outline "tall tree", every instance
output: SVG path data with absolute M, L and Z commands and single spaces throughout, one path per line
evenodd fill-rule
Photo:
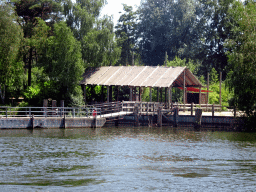
M 44 51 L 38 62 L 39 66 L 43 67 L 45 74 L 47 74 L 49 78 L 50 83 L 54 84 L 54 88 L 56 93 L 57 99 L 64 99 L 70 103 L 74 102 L 76 97 L 80 97 L 81 93 L 81 88 L 79 88 L 79 83 L 82 77 L 84 70 L 84 64 L 81 58 L 81 46 L 79 42 L 75 39 L 72 32 L 68 26 L 63 21 L 58 23 L 54 24 L 54 36 L 49 37 L 45 46 Z
M 202 6 L 205 7 L 204 12 L 204 18 L 207 18 L 208 21 L 205 23 L 204 38 L 204 42 L 205 48 L 204 53 L 205 53 L 204 57 L 202 61 L 202 66 L 201 70 L 203 70 L 205 74 L 211 70 L 211 68 L 216 68 L 217 72 L 224 71 L 223 75 L 225 79 L 226 74 L 227 60 L 227 55 L 225 54 L 227 50 L 224 46 L 225 41 L 231 34 L 231 28 L 230 24 L 233 19 L 229 14 L 229 10 L 233 4 L 234 0 L 207 0 L 202 2 Z
M 12 3 L 16 12 L 19 17 L 18 23 L 19 23 L 23 30 L 24 36 L 24 38 L 28 39 L 32 37 L 33 28 L 38 24 L 37 22 L 37 18 L 41 18 L 45 21 L 47 20 L 49 24 L 50 25 L 51 25 L 56 21 L 61 19 L 60 13 L 61 9 L 61 5 L 59 1 L 57 0 L 11 0 Z M 25 43 L 24 48 L 23 60 L 25 64 L 25 68 L 28 69 L 28 86 L 32 85 L 31 84 L 31 74 L 32 64 L 34 59 L 35 53 L 35 47 L 31 46 L 31 44 L 26 44 Z M 30 41 L 26 41 L 24 42 L 28 42 Z
M 94 67 L 105 65 L 115 64 L 119 56 L 119 49 L 116 44 L 114 36 L 113 27 L 113 23 L 109 17 L 99 18 L 101 8 L 102 8 L 105 2 L 104 0 L 95 0 L 91 1 L 87 0 L 77 0 L 75 4 L 68 0 L 64 7 L 64 12 L 66 19 L 67 24 L 73 32 L 77 40 L 81 42 L 82 50 L 82 58 L 85 63 L 89 66 Z
M 142 60 L 148 65 L 163 65 L 165 60 L 165 53 L 167 52 L 170 60 L 174 59 L 176 55 L 182 58 L 186 58 L 190 55 L 197 53 L 196 49 L 201 44 L 200 21 L 196 14 L 196 10 L 199 5 L 196 0 L 181 0 L 177 1 L 173 0 L 146 0 L 141 6 L 139 10 L 138 36 L 137 37 L 139 41 Z
M 229 11 L 231 15 L 235 22 L 233 23 L 232 32 L 233 36 L 231 36 L 227 41 L 226 47 L 230 49 L 230 52 L 228 52 L 228 60 L 231 69 L 230 74 L 230 78 L 228 82 L 229 87 L 234 90 L 234 102 L 237 107 L 241 110 L 245 112 L 250 118 L 251 116 L 254 123 L 253 125 L 255 128 L 256 106 L 256 86 L 255 88 L 256 80 L 256 20 L 256 8 L 255 10 L 256 4 L 254 1 L 249 0 L 245 2 L 245 6 L 241 1 L 236 1 L 232 7 Z
M 127 6 L 125 3 L 123 6 L 123 10 L 125 11 L 120 17 L 117 24 L 115 33 L 117 38 L 118 44 L 121 48 L 121 53 L 120 62 L 118 62 L 122 65 L 127 65 L 132 63 L 133 55 L 135 48 L 136 36 L 135 38 L 136 26 L 136 12 L 133 12 L 133 10 L 132 6 Z
M 17 18 L 10 6 L 6 4 L 1 4 L 0 7 L 0 101 L 4 104 L 5 97 L 5 93 L 6 87 L 11 87 L 14 89 L 21 85 L 19 83 L 22 79 L 20 76 L 22 72 L 22 63 L 20 60 L 19 50 L 22 39 L 22 29 L 15 21 Z

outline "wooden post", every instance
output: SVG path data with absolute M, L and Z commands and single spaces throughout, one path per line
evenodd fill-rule
M 104 100 L 104 86 L 102 84 L 101 89 L 101 101 L 103 104 Z
M 157 123 L 158 127 L 162 127 L 162 110 L 161 105 L 158 106 L 157 115 Z
M 31 124 L 33 130 L 34 128 L 34 114 L 32 114 L 31 120 Z
M 178 125 L 179 112 L 179 108 L 177 107 L 175 107 L 174 110 L 174 127 L 177 127 Z
M 130 88 L 130 92 L 129 101 L 132 101 L 132 94 L 133 90 L 132 92 L 132 87 L 128 87 Z
M 201 93 L 201 85 L 199 88 L 199 105 L 201 108 L 201 98 L 202 100 Z
M 84 101 L 86 104 L 86 85 L 83 84 L 84 97 Z
M 165 105 L 168 101 L 167 96 L 167 86 L 165 89 Z
M 107 86 L 107 101 L 109 104 L 110 99 L 109 101 L 109 86 Z
M 171 87 L 168 87 L 168 106 L 167 106 L 169 111 L 170 107 L 170 103 L 171 101 L 170 102 L 171 98 L 170 95 L 171 97 Z
M 183 98 L 184 108 L 184 112 L 185 110 L 186 98 L 185 100 L 186 95 L 184 94 L 186 94 L 185 87 L 185 71 L 184 69 L 183 76 Z
M 173 106 L 172 97 L 172 84 L 170 87 L 170 93 L 169 97 L 170 97 L 171 106 L 170 106 L 172 110 Z
M 212 106 L 212 117 L 214 117 L 214 109 L 215 111 L 214 107 L 214 103 Z
M 152 102 L 152 87 L 149 87 L 150 91 L 150 102 Z
M 63 127 L 65 130 L 66 126 L 66 115 L 64 113 L 63 123 Z
M 220 91 L 219 92 L 219 100 L 220 108 L 221 106 L 221 101 L 222 103 L 221 99 L 222 101 L 221 96 L 221 86 L 222 76 L 222 72 L 220 72 L 220 77 L 219 84 L 220 82 L 219 87 Z M 221 108 L 220 109 L 221 112 Z
M 162 88 L 160 88 L 160 102 L 162 102 Z
M 135 119 L 134 123 L 135 127 L 138 127 L 139 125 L 139 111 L 138 106 L 139 105 L 135 104 L 134 109 L 134 121 Z
M 209 71 L 207 74 L 207 100 L 206 102 L 208 105 L 209 101 Z
M 159 87 L 157 87 L 157 102 L 159 102 Z
M 110 87 L 109 85 L 109 102 L 112 102 L 112 90 L 113 90 L 111 85 Z
M 120 86 L 117 86 L 117 94 L 116 98 L 117 96 L 116 101 L 119 101 L 119 92 Z
M 139 101 L 141 102 L 142 89 L 143 88 L 139 87 Z
M 201 127 L 202 113 L 202 109 L 196 109 L 195 112 L 195 117 L 194 128 L 196 129 Z

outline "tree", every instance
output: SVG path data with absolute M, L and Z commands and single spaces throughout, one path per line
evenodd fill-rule
M 245 5 L 238 1 L 234 3 L 233 7 L 229 11 L 235 21 L 233 24 L 232 32 L 235 34 L 226 41 L 226 47 L 232 50 L 227 53 L 228 57 L 228 61 L 230 65 L 231 71 L 230 71 L 228 84 L 230 89 L 234 90 L 234 102 L 237 107 L 241 110 L 245 112 L 248 117 L 252 117 L 251 120 L 253 120 L 255 127 L 256 107 L 256 86 L 255 88 L 256 80 L 256 20 L 256 8 L 255 10 L 256 3 L 250 0 L 245 2 Z
M 119 63 L 122 65 L 125 65 L 132 64 L 132 58 L 135 50 L 135 46 L 136 38 L 135 40 L 136 20 L 136 12 L 133 12 L 132 10 L 132 6 L 128 6 L 125 4 L 123 4 L 123 10 L 126 12 L 120 16 L 117 26 L 115 27 L 116 29 L 115 33 L 117 38 L 118 44 L 121 48 L 121 54 Z
M 95 67 L 105 65 L 115 64 L 119 56 L 119 49 L 116 44 L 114 37 L 113 27 L 113 23 L 110 18 L 105 16 L 101 19 L 99 18 L 100 10 L 106 1 L 102 0 L 92 0 L 94 1 L 86 0 L 77 0 L 75 4 L 70 1 L 67 1 L 64 6 L 64 12 L 66 19 L 66 23 L 71 29 L 76 39 L 81 43 L 82 51 L 82 60 L 86 63 L 88 67 Z
M 231 29 L 230 23 L 232 22 L 233 18 L 229 15 L 229 10 L 234 2 L 234 0 L 207 0 L 202 2 L 202 6 L 205 7 L 203 12 L 203 16 L 205 20 L 204 31 L 204 37 L 203 41 L 204 45 L 204 58 L 202 58 L 202 65 L 201 69 L 205 75 L 213 68 L 217 69 L 218 74 L 221 70 L 223 73 L 223 78 L 225 78 L 227 71 L 227 61 L 228 59 L 226 53 L 227 49 L 224 45 L 225 40 L 232 34 Z
M 14 12 L 9 5 L 3 3 L 0 7 L 0 98 L 2 103 L 4 103 L 5 97 L 5 91 L 7 87 L 12 88 L 10 89 L 14 90 L 18 89 L 23 78 L 21 77 L 23 64 L 20 60 L 19 52 L 22 39 L 22 30 L 20 26 L 15 22 L 16 16 Z
M 193 58 L 200 48 L 201 42 L 201 28 L 200 17 L 197 16 L 197 11 L 199 3 L 192 0 L 181 0 L 177 1 L 171 0 L 148 0 L 143 3 L 139 9 L 139 13 L 138 34 L 137 39 L 138 37 L 142 60 L 148 65 L 163 65 L 165 60 L 165 53 L 167 52 L 170 60 L 172 60 L 177 56 L 181 58 Z
M 55 93 L 52 94 L 56 96 L 55 100 L 56 99 L 65 99 L 68 103 L 73 104 L 81 103 L 82 98 L 82 94 L 81 89 L 79 85 L 81 79 L 84 72 L 84 64 L 81 57 L 81 46 L 79 42 L 75 39 L 72 32 L 68 26 L 63 21 L 58 23 L 54 24 L 54 36 L 49 37 L 46 44 L 45 48 L 43 49 L 44 53 L 40 58 L 37 64 L 44 69 L 44 73 L 48 75 L 49 79 L 49 83 L 53 85 L 49 87 L 54 87 Z M 49 94 L 48 97 L 52 97 Z
M 61 18 L 60 14 L 61 12 L 61 5 L 58 0 L 11 0 L 12 3 L 16 12 L 19 17 L 18 22 L 22 28 L 23 30 L 25 40 L 26 39 L 30 39 L 32 35 L 33 29 L 38 23 L 37 22 L 37 18 L 40 18 L 45 21 L 48 21 L 49 25 L 53 25 L 54 22 L 60 20 Z M 24 44 L 23 55 L 23 61 L 25 64 L 25 68 L 28 69 L 28 86 L 31 86 L 31 72 L 33 61 L 35 58 L 35 51 L 36 53 L 35 47 L 31 46 L 31 44 Z M 24 42 L 31 42 L 28 40 Z

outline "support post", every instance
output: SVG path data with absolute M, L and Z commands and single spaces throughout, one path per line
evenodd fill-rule
M 214 109 L 215 111 L 214 107 L 214 103 L 212 106 L 212 117 L 214 117 Z
M 167 86 L 165 89 L 165 105 L 168 101 L 167 96 Z
M 130 87 L 130 92 L 129 101 L 132 101 L 132 94 L 133 90 L 132 92 L 132 87 Z
M 152 87 L 148 87 L 150 88 L 150 102 L 152 102 Z
M 159 87 L 157 87 L 157 102 L 159 102 Z
M 206 101 L 208 105 L 209 101 L 209 71 L 207 74 L 207 101 Z
M 104 100 L 104 86 L 102 84 L 101 89 L 101 101 L 103 104 Z
M 162 86 L 160 89 L 160 102 L 162 102 Z
M 157 111 L 157 123 L 158 127 L 162 127 L 162 108 L 160 104 Z
M 170 108 L 171 96 L 171 87 L 168 87 L 168 107 L 167 105 L 169 111 Z
M 201 128 L 202 113 L 202 109 L 196 109 L 195 112 L 195 117 L 194 128 L 196 129 Z
M 220 108 L 221 106 L 222 103 L 220 102 L 222 102 L 221 95 L 221 88 L 222 76 L 222 72 L 220 72 L 220 76 L 219 85 L 220 92 L 219 90 L 219 100 Z M 220 109 L 220 111 L 221 111 L 221 107 Z
M 174 127 L 177 127 L 178 125 L 179 113 L 179 109 L 180 108 L 176 107 L 174 109 Z
M 86 85 L 83 84 L 84 97 L 84 101 L 86 104 Z
M 201 93 L 201 85 L 199 88 L 199 105 L 201 108 L 201 98 L 202 100 Z
M 109 94 L 110 90 L 109 92 L 109 86 L 107 86 L 107 100 L 108 104 L 110 100 L 109 101 L 109 97 L 110 93 Z
M 134 118 L 135 122 L 134 120 L 134 126 L 137 127 L 139 126 L 139 108 L 137 104 L 135 104 L 134 109 Z
M 34 114 L 32 114 L 31 121 L 31 126 L 33 130 L 34 128 Z
M 184 69 L 183 76 L 183 99 L 184 107 L 184 111 L 185 111 L 186 97 L 185 83 L 185 71 Z
M 109 102 L 112 102 L 112 86 L 109 86 Z

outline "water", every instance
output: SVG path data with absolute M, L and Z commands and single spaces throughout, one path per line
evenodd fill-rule
M 245 133 L 201 131 L 197 132 L 180 128 L 176 129 L 170 128 L 150 128 L 146 127 L 134 128 L 110 128 L 92 129 L 87 128 L 79 129 L 53 129 L 31 130 L 0 130 L 0 191 L 7 191 L 123 191 L 248 191 L 254 191 L 256 187 L 256 133 Z

